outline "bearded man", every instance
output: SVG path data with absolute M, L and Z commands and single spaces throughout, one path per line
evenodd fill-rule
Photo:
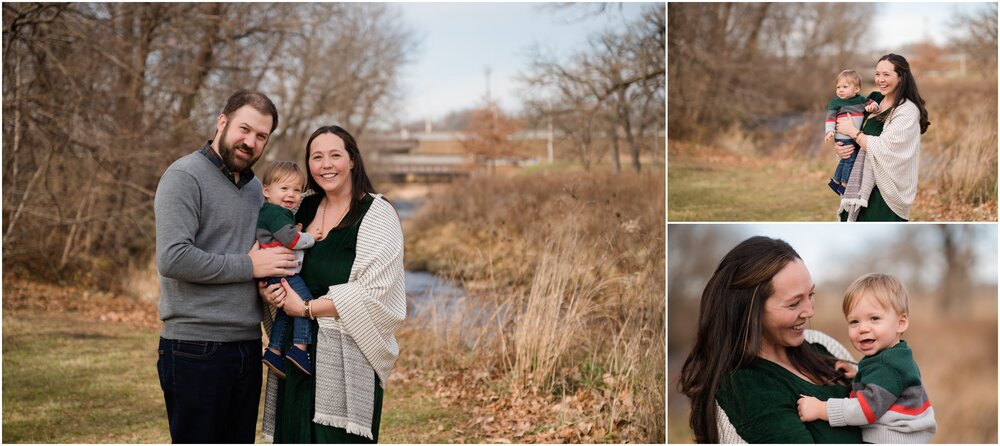
M 154 200 L 156 227 L 156 258 L 161 288 L 159 315 L 163 323 L 158 351 L 157 371 L 165 400 L 170 432 L 173 443 L 253 443 L 261 389 L 262 305 L 253 278 L 288 275 L 297 262 L 291 250 L 280 248 L 261 250 L 254 244 L 256 223 L 263 200 L 261 184 L 250 169 L 262 154 L 270 135 L 279 124 L 275 104 L 263 93 L 241 90 L 232 95 L 218 118 L 216 136 L 200 149 L 175 161 L 161 176 Z

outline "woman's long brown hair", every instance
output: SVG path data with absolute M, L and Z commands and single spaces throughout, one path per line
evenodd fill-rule
M 764 303 L 774 292 L 772 278 L 789 263 L 801 258 L 796 251 L 783 240 L 757 236 L 743 241 L 725 255 L 704 290 L 701 301 L 696 342 L 681 371 L 679 390 L 691 399 L 690 424 L 698 443 L 718 443 L 717 419 L 715 405 L 716 395 L 724 377 L 741 367 L 749 366 L 755 361 L 761 348 Z M 792 365 L 815 382 L 829 383 L 837 379 L 833 367 L 834 360 L 820 355 L 805 345 L 787 348 Z
M 920 133 L 924 134 L 930 125 L 924 99 L 920 95 L 914 78 L 908 62 L 903 56 L 891 53 L 880 57 L 878 62 L 885 61 L 889 61 L 893 66 L 895 71 L 900 78 L 893 103 L 889 109 L 891 110 L 907 101 L 911 102 L 918 108 L 919 114 L 919 119 Z M 883 120 L 889 117 L 891 113 L 879 113 L 877 119 Z

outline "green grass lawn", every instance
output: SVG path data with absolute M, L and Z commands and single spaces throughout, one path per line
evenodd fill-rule
M 668 173 L 668 218 L 670 222 L 694 221 L 835 221 L 839 198 L 825 185 L 829 179 L 805 165 L 773 166 L 755 167 L 688 157 L 677 158 L 670 157 Z M 831 175 L 835 165 L 830 165 Z
M 165 411 L 155 367 L 158 334 L 150 330 L 142 330 L 70 316 L 55 317 L 35 315 L 29 312 L 5 310 L 3 316 L 3 443 L 170 443 Z
M 40 315 L 29 311 L 5 309 L 3 313 L 3 401 L 2 439 L 4 443 L 170 443 L 165 408 L 156 371 L 158 331 L 111 323 L 104 323 L 73 315 L 48 313 Z M 426 387 L 413 383 L 391 382 L 385 394 L 380 443 L 446 443 L 456 435 L 451 430 L 469 417 L 462 409 L 443 406 Z

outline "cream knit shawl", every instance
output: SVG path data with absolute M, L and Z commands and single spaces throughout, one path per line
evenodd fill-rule
M 909 220 L 909 213 L 916 194 L 919 165 L 920 137 L 919 110 L 911 101 L 907 101 L 892 110 L 880 136 L 867 136 L 868 147 L 860 152 L 859 157 L 864 154 L 864 160 L 855 164 L 850 183 L 855 182 L 855 176 L 860 173 L 861 186 L 858 195 L 851 194 L 850 185 L 842 200 L 838 213 L 846 210 L 855 215 L 858 207 L 866 207 L 873 186 L 877 186 L 890 209 L 899 216 Z
M 406 303 L 403 266 L 403 238 L 399 219 L 392 206 L 375 193 L 374 200 L 360 225 L 355 258 L 347 283 L 331 286 L 327 294 L 317 297 L 333 300 L 339 314 L 339 320 L 331 317 L 318 317 L 316 370 L 315 423 L 342 428 L 352 433 L 372 439 L 371 422 L 373 416 L 372 397 L 375 385 L 385 387 L 399 351 L 394 334 L 406 317 Z M 277 377 L 269 370 L 267 381 L 262 435 L 267 442 L 273 440 L 277 395 Z

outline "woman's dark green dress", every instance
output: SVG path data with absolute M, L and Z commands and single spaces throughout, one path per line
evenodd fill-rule
M 279 383 L 276 412 L 274 443 L 377 443 L 382 406 L 383 392 L 380 385 L 375 386 L 372 427 L 373 439 L 347 433 L 344 429 L 313 423 L 315 408 L 315 379 L 302 373 L 296 366 L 286 360 L 285 367 L 287 378 Z M 315 297 L 325 295 L 331 285 L 347 283 L 355 257 L 357 240 L 361 217 L 355 225 L 338 230 L 331 230 L 325 239 L 318 241 L 305 255 L 301 275 Z M 316 214 L 322 195 L 313 195 L 304 200 L 296 216 L 296 221 L 307 227 Z M 317 323 L 312 321 L 312 343 L 309 347 L 310 356 L 315 362 Z M 363 215 L 367 212 L 374 198 L 369 194 L 361 202 L 357 210 Z M 285 350 L 291 346 L 292 330 L 286 330 L 282 345 Z
M 850 390 L 846 385 L 817 385 L 804 380 L 781 366 L 765 359 L 757 358 L 753 363 L 725 377 L 717 390 L 716 399 L 739 435 L 748 443 L 862 443 L 860 428 L 853 426 L 833 427 L 826 421 L 820 420 L 802 423 L 797 414 L 797 401 L 801 395 L 813 396 L 822 401 L 832 398 L 847 398 Z M 810 344 L 820 353 L 829 355 L 828 350 L 817 344 Z
M 859 210 L 857 221 L 905 222 L 907 220 L 900 217 L 892 211 L 882 196 L 877 186 L 875 186 L 870 195 L 868 201 L 868 206 Z M 883 130 L 884 122 L 878 119 L 866 119 L 861 129 L 865 135 L 876 136 L 880 136 Z M 848 215 L 847 211 L 841 211 L 840 218 L 842 222 L 846 222 Z

